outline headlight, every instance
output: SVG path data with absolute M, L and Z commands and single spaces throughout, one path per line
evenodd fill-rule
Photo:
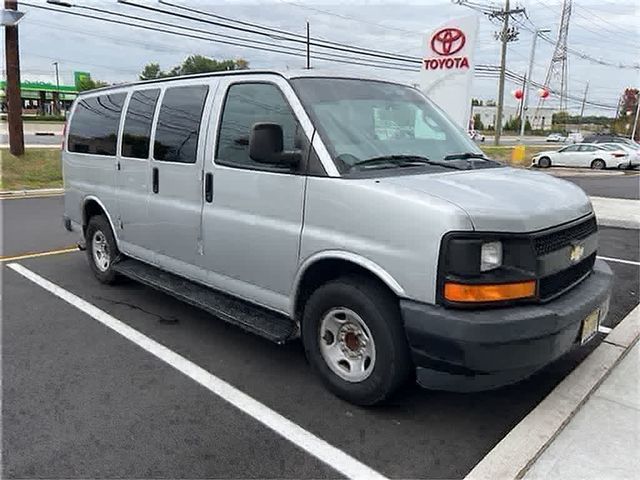
M 536 271 L 537 259 L 531 238 L 527 235 L 472 232 L 453 232 L 443 237 L 439 266 L 438 284 L 440 301 L 451 306 L 459 306 L 472 303 L 476 304 L 481 303 L 490 304 L 534 297 L 536 293 Z
M 502 265 L 503 250 L 502 249 L 502 242 L 496 240 L 495 242 L 483 243 L 481 247 L 480 270 L 482 272 L 490 271 L 499 267 Z

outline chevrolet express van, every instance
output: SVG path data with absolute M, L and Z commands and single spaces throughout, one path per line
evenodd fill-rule
M 300 337 L 310 364 L 331 391 L 356 404 L 369 405 L 384 401 L 411 378 L 427 388 L 466 391 L 493 388 L 524 379 L 572 349 L 592 340 L 607 312 L 613 274 L 597 256 L 597 224 L 590 201 L 579 187 L 541 173 L 509 168 L 484 156 L 475 144 L 418 90 L 401 84 L 369 79 L 304 72 L 239 71 L 166 79 L 109 87 L 80 94 L 72 109 L 63 147 L 66 228 L 82 233 L 90 266 L 98 280 L 108 285 L 125 275 L 193 304 L 224 320 L 279 343 Z

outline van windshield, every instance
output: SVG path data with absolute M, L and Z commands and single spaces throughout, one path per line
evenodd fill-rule
M 433 104 L 412 87 L 378 81 L 316 77 L 293 79 L 292 83 L 307 112 L 312 118 L 339 171 L 343 174 L 372 169 L 387 169 L 407 167 L 425 168 L 434 170 L 484 168 L 501 165 L 486 158 L 479 148 Z

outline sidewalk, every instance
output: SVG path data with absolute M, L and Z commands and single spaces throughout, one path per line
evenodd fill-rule
M 640 478 L 640 360 L 640 306 L 636 306 L 570 374 L 541 402 L 506 435 L 466 476 L 466 480 L 533 479 L 634 479 Z
M 535 462 L 523 478 L 527 479 L 557 478 L 568 479 L 634 479 L 640 477 L 640 344 L 636 343 L 624 358 L 613 369 L 608 377 L 591 395 L 575 415 Z

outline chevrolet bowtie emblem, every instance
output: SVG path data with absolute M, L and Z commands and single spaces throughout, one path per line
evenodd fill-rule
M 577 245 L 572 245 L 570 251 L 570 258 L 571 262 L 575 263 L 577 262 L 583 257 L 584 253 L 584 245 L 580 244 L 575 244 Z

